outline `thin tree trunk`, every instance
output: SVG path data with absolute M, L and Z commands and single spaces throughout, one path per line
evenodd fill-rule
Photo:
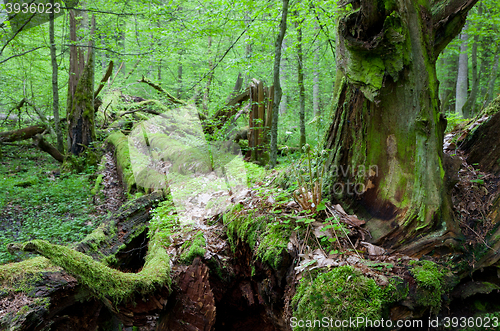
M 208 36 L 208 50 L 207 52 L 208 62 L 210 73 L 207 78 L 207 82 L 205 91 L 203 97 L 203 101 L 202 106 L 204 110 L 207 110 L 209 101 L 210 88 L 213 76 L 213 72 L 212 71 L 213 67 L 213 63 L 211 55 L 212 40 L 212 36 Z
M 280 81 L 280 71 L 281 53 L 282 45 L 287 26 L 287 17 L 289 0 L 282 0 L 283 6 L 279 33 L 275 45 L 275 52 L 273 76 L 274 87 L 273 116 L 271 130 L 271 134 L 270 147 L 271 151 L 270 156 L 270 164 L 271 168 L 275 167 L 277 163 L 277 146 L 278 130 L 279 108 L 282 95 L 282 91 Z
M 58 66 L 56 56 L 56 49 L 54 31 L 54 14 L 51 10 L 50 16 L 49 27 L 50 45 L 50 49 L 52 69 L 52 81 L 53 103 L 53 109 L 54 123 L 57 142 L 57 148 L 60 153 L 64 153 L 64 146 L 62 134 L 60 126 L 59 109 L 58 79 Z M 54 0 L 51 0 L 51 4 L 54 5 Z
M 478 35 L 476 34 L 473 39 L 473 43 L 471 51 L 472 71 L 471 69 L 472 77 L 472 82 L 471 91 L 469 96 L 463 107 L 463 112 L 464 118 L 471 118 L 474 114 L 474 109 L 477 97 L 479 86 L 479 80 L 477 66 L 477 55 Z
M 299 98 L 299 102 L 300 106 L 299 111 L 300 140 L 299 145 L 301 149 L 306 143 L 305 120 L 305 98 L 304 75 L 303 61 L 302 38 L 302 30 L 301 25 L 302 21 L 299 21 L 299 12 L 296 10 L 295 14 L 297 22 L 295 23 L 297 32 L 297 47 L 298 69 L 298 76 Z
M 319 46 L 317 42 L 316 42 L 314 46 L 314 55 L 313 78 L 313 108 L 314 116 L 319 118 L 320 114 L 319 101 L 319 92 L 320 88 L 319 83 Z M 319 27 L 316 21 L 315 26 L 315 30 L 319 30 Z
M 284 39 L 282 43 L 281 58 L 280 65 L 280 82 L 282 89 L 285 88 L 285 92 L 282 91 L 282 99 L 281 97 L 280 103 L 279 114 L 282 115 L 286 113 L 287 109 L 288 100 L 288 96 L 286 92 L 286 83 L 288 80 L 287 60 L 285 56 L 283 55 L 286 51 L 287 48 L 286 43 L 287 45 L 287 41 L 284 37 Z
M 467 43 L 468 35 L 464 31 L 461 35 L 461 40 L 459 60 L 457 79 L 456 97 L 455 112 L 464 117 L 463 107 L 467 99 L 468 81 L 468 66 Z
M 182 49 L 178 51 L 178 61 L 177 80 L 177 87 L 178 85 L 177 92 L 177 98 L 181 99 L 182 95 L 183 75 L 182 52 L 183 53 Z
M 487 107 L 491 102 L 493 100 L 495 83 L 498 73 L 499 62 L 500 58 L 500 54 L 497 53 L 495 56 L 494 61 L 493 67 L 491 71 L 491 74 L 488 83 L 488 90 L 486 95 L 485 96 L 485 101 L 483 107 Z M 498 48 L 497 46 L 497 50 L 498 52 Z

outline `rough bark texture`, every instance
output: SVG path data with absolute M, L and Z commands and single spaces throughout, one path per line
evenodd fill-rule
M 367 226 L 372 232 L 373 240 L 386 246 L 414 255 L 424 254 L 438 245 L 451 245 L 459 234 L 459 229 L 451 217 L 450 200 L 447 193 L 442 157 L 443 133 L 447 122 L 440 114 L 435 64 L 438 54 L 462 27 L 467 13 L 476 1 L 454 1 L 434 3 L 407 0 L 399 3 L 384 1 L 385 7 L 376 7 L 368 0 L 354 5 L 355 10 L 343 15 L 339 22 L 337 53 L 338 68 L 333 111 L 333 121 L 327 133 L 326 147 L 332 150 L 328 166 L 331 177 L 330 190 L 334 197 L 349 204 L 369 219 Z
M 68 90 L 68 105 L 67 109 L 68 125 L 68 149 L 73 155 L 77 156 L 85 150 L 95 139 L 94 108 L 94 65 L 93 44 L 90 40 L 86 60 L 83 50 L 74 45 L 70 46 L 70 70 Z M 70 14 L 70 30 L 71 40 L 76 42 L 76 22 L 74 14 Z M 95 20 L 93 20 L 93 27 L 95 27 Z

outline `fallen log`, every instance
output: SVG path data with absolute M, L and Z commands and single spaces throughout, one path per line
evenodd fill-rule
M 163 197 L 160 193 L 156 193 L 139 198 L 123 206 L 118 212 L 112 215 L 96 230 L 73 248 L 64 246 L 54 245 L 44 241 L 36 240 L 21 244 L 13 244 L 9 247 L 12 252 L 20 250 L 34 252 L 43 256 L 20 262 L 0 266 L 0 330 L 41 330 L 50 326 L 50 330 L 95 330 L 98 323 L 98 315 L 114 315 L 126 325 L 144 325 L 151 314 L 162 309 L 170 292 L 169 260 L 165 251 L 154 238 L 147 240 L 147 226 L 151 217 L 150 211 Z M 134 259 L 141 264 L 133 267 L 133 263 L 126 260 L 131 256 L 130 250 L 142 255 Z M 132 268 L 132 272 L 121 272 Z M 67 325 L 77 325 L 73 329 Z M 141 261 L 145 254 L 145 262 Z
M 500 135 L 498 129 L 500 126 L 500 97 L 493 101 L 487 109 L 485 109 L 484 113 L 493 114 L 488 120 L 475 129 L 473 133 L 467 138 L 460 148 L 469 154 L 467 161 L 470 164 L 478 163 L 481 170 L 487 172 L 493 173 L 497 176 L 500 172 L 500 148 L 495 148 L 500 145 Z
M 29 139 L 36 135 L 42 133 L 46 130 L 47 126 L 45 125 L 36 125 L 34 126 L 30 126 L 22 129 L 3 132 L 0 133 L 0 143 L 7 142 L 12 142 L 24 140 Z
M 53 157 L 56 160 L 62 164 L 64 161 L 64 157 L 57 149 L 47 142 L 46 142 L 41 134 L 36 134 L 33 138 L 34 141 L 36 146 Z

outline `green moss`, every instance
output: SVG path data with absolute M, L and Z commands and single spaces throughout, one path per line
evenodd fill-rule
M 329 321 L 355 319 L 359 317 L 365 320 L 381 320 L 382 312 L 386 290 L 378 286 L 373 279 L 366 278 L 362 273 L 351 266 L 342 266 L 325 273 L 320 274 L 313 279 L 306 277 L 302 278 L 291 304 L 293 311 L 292 328 L 294 321 L 297 323 L 293 330 L 321 330 L 325 329 L 320 323 L 314 324 L 315 321 L 324 321 L 324 317 Z M 357 327 L 349 326 L 334 329 L 347 330 L 359 330 L 364 328 L 364 324 Z M 303 321 L 302 325 L 297 321 Z
M 267 224 L 265 231 L 261 236 L 261 239 L 256 252 L 256 256 L 262 261 L 267 263 L 276 270 L 280 268 L 283 256 L 283 252 L 287 247 L 291 233 L 291 230 L 289 226 L 276 222 Z
M 196 235 L 192 239 L 185 242 L 182 246 L 182 252 L 179 258 L 180 261 L 185 264 L 191 264 L 196 256 L 202 257 L 205 255 L 206 249 L 206 242 L 202 231 L 198 231 Z
M 437 314 L 439 311 L 441 306 L 442 296 L 445 292 L 446 287 L 444 283 L 444 278 L 446 271 L 442 269 L 442 267 L 431 261 L 413 261 L 409 264 L 413 266 L 411 272 L 417 282 L 416 295 L 416 300 L 417 304 L 431 308 L 431 313 Z
M 48 258 L 54 264 L 61 267 L 66 271 L 76 277 L 79 282 L 91 290 L 98 298 L 102 298 L 106 297 L 114 303 L 118 303 L 127 300 L 137 293 L 145 295 L 154 290 L 156 286 L 170 285 L 170 273 L 169 258 L 164 248 L 153 237 L 150 242 L 145 264 L 142 270 L 138 273 L 125 273 L 112 269 L 101 263 L 94 260 L 89 256 L 64 246 L 54 245 L 42 240 L 34 240 L 24 244 L 20 247 L 24 250 L 34 251 Z
M 94 195 L 99 191 L 99 187 L 102 182 L 103 178 L 103 175 L 101 174 L 99 174 L 95 182 L 93 189 L 91 190 L 91 194 Z
M 237 246 L 239 240 L 242 240 L 248 244 L 251 249 L 255 248 L 260 235 L 265 228 L 265 220 L 266 216 L 256 216 L 256 210 L 242 211 L 242 206 L 238 204 L 233 207 L 232 210 L 224 215 L 223 221 L 227 228 L 228 241 L 230 244 L 233 251 L 234 252 Z
M 52 264 L 47 258 L 41 257 L 36 257 L 21 262 L 2 265 L 0 267 L 0 282 L 2 289 L 8 290 L 19 291 L 26 293 L 28 293 L 32 291 L 36 282 L 41 280 L 41 273 L 61 270 L 60 268 Z
M 119 131 L 117 131 L 109 135 L 107 139 L 115 148 L 115 155 L 116 155 L 118 171 L 121 173 L 123 181 L 125 185 L 127 193 L 131 192 L 135 184 L 135 180 L 130 159 L 128 137 Z

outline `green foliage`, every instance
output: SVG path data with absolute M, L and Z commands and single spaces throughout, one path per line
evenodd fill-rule
M 312 279 L 306 276 L 301 279 L 291 303 L 293 311 L 293 317 L 298 320 L 309 321 L 321 320 L 325 317 L 334 320 L 346 320 L 362 317 L 366 320 L 379 320 L 382 316 L 382 310 L 386 293 L 386 289 L 379 287 L 374 280 L 366 277 L 358 270 L 350 266 L 341 266 L 325 273 L 321 273 Z M 294 330 L 322 330 L 321 325 L 310 325 L 304 324 L 302 328 L 299 324 Z M 364 324 L 363 327 L 355 328 L 350 327 L 344 328 L 340 328 L 340 330 L 355 330 L 364 329 Z
M 454 131 L 459 125 L 468 121 L 467 119 L 463 119 L 458 113 L 454 113 L 450 112 L 446 114 L 447 122 L 447 126 L 445 132 L 448 133 Z
M 0 218 L 1 222 L 0 241 L 0 264 L 18 259 L 6 251 L 6 244 L 16 241 L 27 241 L 33 239 L 41 239 L 60 244 L 79 241 L 100 224 L 101 220 L 93 214 L 94 208 L 90 201 L 91 195 L 91 182 L 87 173 L 78 174 L 64 173 L 58 174 L 58 170 L 53 170 L 56 164 L 45 163 L 45 159 L 50 157 L 46 154 L 32 149 L 25 150 L 21 147 L 13 146 L 11 150 L 6 148 L 8 156 L 15 152 L 16 157 L 10 161 L 0 165 Z

